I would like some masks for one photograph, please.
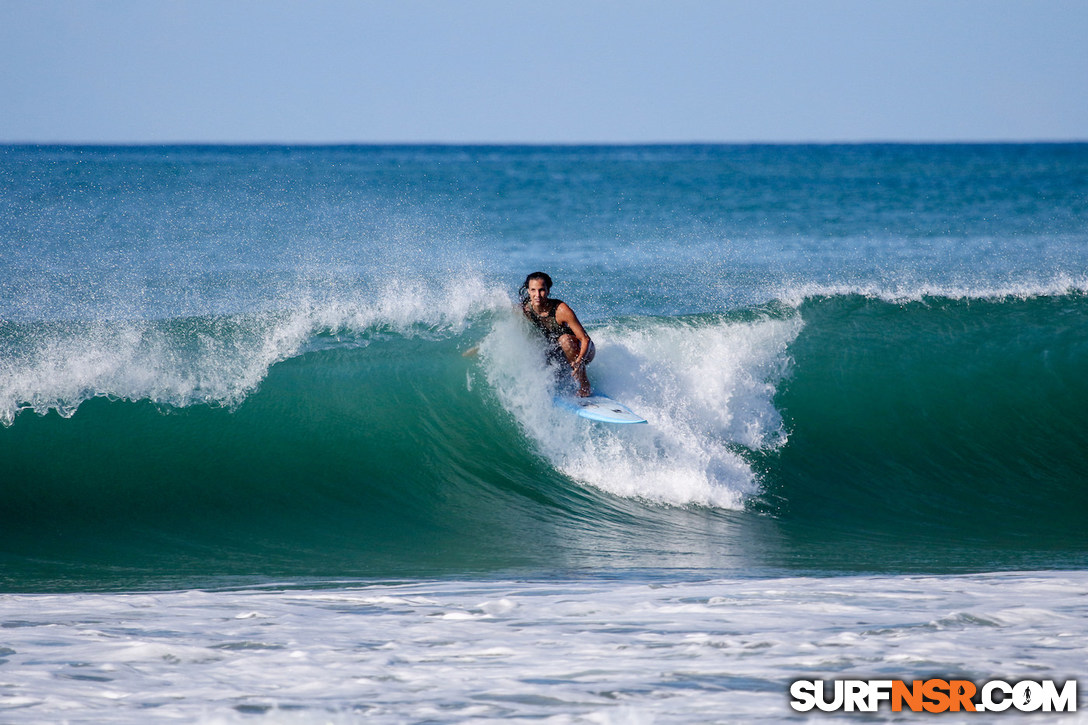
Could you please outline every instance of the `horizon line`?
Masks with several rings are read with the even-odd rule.
[[[415,140],[393,141],[300,141],[271,140],[249,141],[211,140],[132,141],[72,140],[0,140],[0,147],[270,147],[308,147],[313,148],[378,147],[633,147],[706,146],[803,146],[926,145],[1067,145],[1088,143],[1088,137],[1080,138],[998,139],[910,139],[824,140],[766,140],[612,141],[431,141]]]

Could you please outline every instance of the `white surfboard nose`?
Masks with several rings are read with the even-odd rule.
[[[616,424],[644,424],[648,421],[631,410],[625,405],[606,396],[598,394],[593,396],[582,398],[563,396],[556,396],[553,401],[557,407],[571,411],[583,418],[595,421]]]

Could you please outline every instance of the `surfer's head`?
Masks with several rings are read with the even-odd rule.
[[[537,289],[542,288],[545,293],[545,297],[549,293],[553,283],[549,275],[543,272],[539,271],[528,274],[520,290],[520,295],[523,305],[530,300],[530,287]]]

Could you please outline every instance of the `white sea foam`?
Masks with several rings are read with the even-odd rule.
[[[776,385],[786,373],[789,361],[786,350],[803,325],[798,317],[751,322],[705,321],[684,325],[671,321],[646,321],[638,328],[616,325],[591,330],[598,352],[588,371],[595,388],[626,403],[649,420],[649,426],[609,426],[591,423],[554,408],[551,373],[543,367],[541,351],[534,336],[514,317],[497,324],[481,346],[487,377],[498,398],[557,469],[576,479],[618,495],[674,505],[695,504],[737,509],[758,487],[756,476],[737,448],[757,450],[780,445],[786,440],[781,418],[773,403]]]
[[[509,304],[504,290],[477,279],[451,279],[441,286],[415,279],[393,279],[372,295],[317,298],[303,295],[274,312],[228,318],[176,320],[98,321],[28,328],[23,340],[0,357],[0,423],[10,425],[19,411],[28,409],[44,414],[52,409],[68,418],[89,398],[103,396],[181,406],[202,403],[230,406],[238,404],[260,384],[273,364],[296,355],[318,333],[359,334],[385,329],[408,335],[420,333],[457,334],[477,313]]]
[[[142,723],[152,720],[275,723],[473,721],[628,723],[775,722],[803,718],[789,709],[789,683],[795,679],[956,677],[974,680],[1071,679],[1083,668],[1082,633],[1088,625],[1086,572],[1030,572],[964,576],[896,576],[714,580],[697,582],[649,580],[559,580],[543,582],[436,581],[309,590],[185,591],[144,594],[0,594],[0,721]],[[1003,713],[1002,722],[1039,722],[1039,714]],[[858,713],[820,714],[825,722],[857,722]],[[869,720],[899,721],[886,705]],[[977,718],[947,713],[942,722],[974,722]],[[1086,722],[1084,715],[1061,716],[1062,723]]]
[[[806,300],[818,297],[831,297],[855,295],[896,303],[916,302],[929,298],[942,298],[956,300],[976,300],[1029,299],[1039,297],[1051,297],[1072,294],[1088,294],[1088,276],[1062,273],[1038,280],[1025,279],[1006,283],[997,283],[992,281],[951,283],[909,282],[885,283],[874,281],[853,284],[847,283],[830,284],[810,282],[790,285],[776,290],[771,296],[791,306],[798,306]]]

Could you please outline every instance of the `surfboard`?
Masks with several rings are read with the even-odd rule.
[[[616,424],[644,424],[648,422],[625,405],[606,396],[600,394],[583,398],[565,395],[559,395],[554,398],[554,402],[557,407],[570,411],[581,417],[595,421]]]

